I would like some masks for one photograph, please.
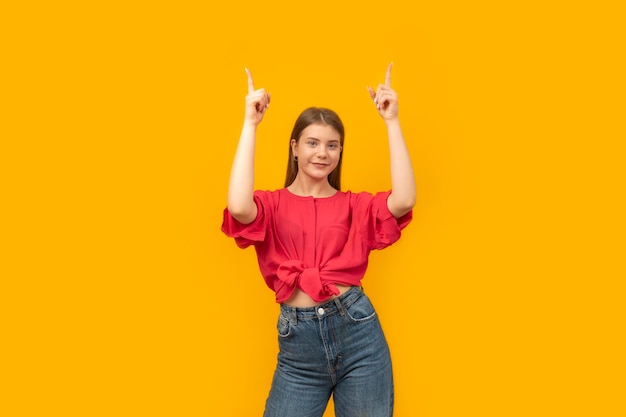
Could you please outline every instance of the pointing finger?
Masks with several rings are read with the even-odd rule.
[[[255,92],[253,79],[251,73],[246,66],[245,71],[247,75],[248,83],[248,93],[250,93]]]
[[[391,84],[391,70],[393,66],[393,62],[391,62],[388,66],[387,68],[385,80],[385,84],[386,86],[390,86]]]

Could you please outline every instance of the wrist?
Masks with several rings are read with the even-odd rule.
[[[246,118],[243,123],[243,130],[256,130],[257,126],[258,126],[259,122],[255,120],[251,120]]]
[[[385,125],[386,123],[387,128],[391,128],[398,127],[400,126],[400,122],[398,117],[396,115],[395,117],[388,119],[384,119]]]

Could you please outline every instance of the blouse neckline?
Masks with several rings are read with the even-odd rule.
[[[292,193],[287,187],[281,189],[282,193],[292,198],[300,200],[321,200],[325,201],[332,200],[339,197],[342,193],[340,190],[336,191],[333,195],[326,197],[303,196]]]

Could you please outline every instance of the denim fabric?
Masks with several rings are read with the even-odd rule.
[[[298,308],[281,305],[277,328],[279,347],[278,361],[266,406],[264,417],[322,417],[332,393],[337,417],[391,417],[393,413],[393,382],[391,361],[388,346],[374,308],[360,287],[354,287],[338,298],[320,306],[308,308]]]

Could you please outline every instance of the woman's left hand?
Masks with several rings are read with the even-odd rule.
[[[394,63],[390,63],[387,69],[384,84],[379,84],[377,89],[375,92],[369,85],[367,88],[381,117],[386,121],[392,120],[398,118],[398,95],[391,87],[391,70]]]

